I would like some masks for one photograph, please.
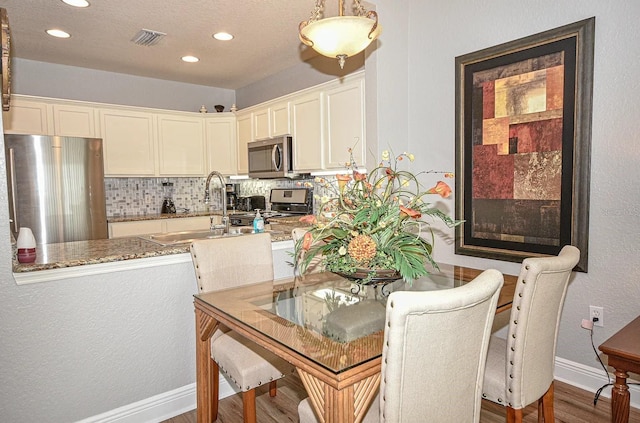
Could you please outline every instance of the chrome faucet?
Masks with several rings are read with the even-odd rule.
[[[226,187],[226,183],[224,178],[222,174],[216,171],[212,171],[208,176],[205,185],[205,190],[204,203],[208,205],[211,199],[210,194],[210,183],[213,176],[217,177],[220,182],[222,191],[222,225],[217,225],[213,223],[213,217],[211,217],[211,221],[210,230],[223,229],[224,234],[229,234],[229,219],[227,215],[227,201],[225,189]]]

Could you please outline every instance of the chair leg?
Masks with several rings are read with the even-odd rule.
[[[553,381],[545,394],[539,399],[538,404],[538,423],[555,423],[554,410],[554,386]]]
[[[243,413],[244,423],[256,423],[256,412],[255,389],[251,389],[242,393],[243,407]]]
[[[277,393],[277,381],[271,381],[269,384],[269,393],[270,397],[275,397]]]
[[[215,422],[217,419],[218,414],[219,392],[219,367],[217,363],[211,358],[211,363],[210,367],[211,371],[210,385],[211,399],[212,420]]]
[[[507,423],[522,423],[523,421],[523,409],[516,409],[507,406],[506,409],[506,419]]]

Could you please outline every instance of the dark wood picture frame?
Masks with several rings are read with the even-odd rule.
[[[575,270],[587,272],[592,94],[595,17],[468,54],[456,58],[456,218],[466,222],[456,228],[455,254],[519,262],[528,257],[556,255],[564,245],[572,244],[581,250],[581,258]]]

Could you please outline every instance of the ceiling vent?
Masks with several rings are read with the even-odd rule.
[[[138,45],[145,46],[151,46],[157,44],[161,39],[168,34],[162,32],[151,30],[146,29],[142,29],[130,40]]]

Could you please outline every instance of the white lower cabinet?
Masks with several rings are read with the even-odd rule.
[[[200,217],[180,218],[172,218],[164,220],[164,228],[163,232],[175,232],[195,230],[206,230],[210,228],[211,222],[209,216],[198,216]],[[214,218],[218,218],[215,215]],[[218,219],[214,219],[214,222]]]
[[[109,234],[109,238],[128,237],[158,233],[176,232],[196,230],[208,230],[210,227],[210,216],[198,216],[194,217],[179,217],[171,218],[109,223],[108,228]],[[220,216],[214,215],[214,224],[218,224],[222,221]]]
[[[146,220],[142,221],[137,221],[123,222],[109,223],[108,226],[109,238],[129,237],[147,234],[163,232],[162,228],[163,228],[162,220]]]

